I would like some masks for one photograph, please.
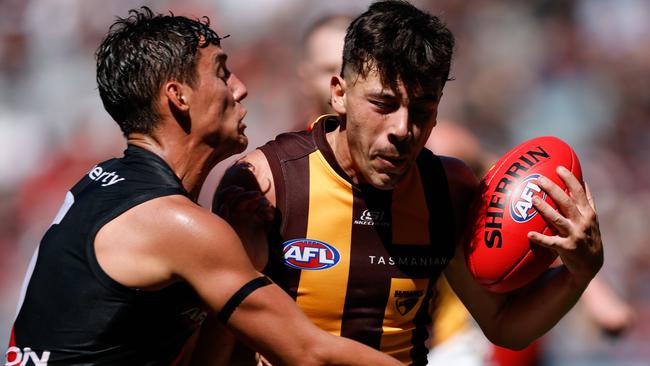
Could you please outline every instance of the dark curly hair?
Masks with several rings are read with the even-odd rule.
[[[159,118],[156,102],[158,92],[165,82],[174,79],[194,87],[198,77],[196,67],[198,60],[198,49],[213,44],[219,46],[221,38],[209,27],[210,23],[207,17],[194,20],[182,16],[155,14],[148,7],[142,7],[138,10],[131,9],[127,18],[119,18],[111,25],[109,32],[100,45],[96,53],[97,65],[97,81],[100,96],[106,110],[118,124],[125,136],[135,132],[148,134],[152,132]]]
[[[366,77],[370,71],[377,71],[383,84],[397,91],[397,81],[401,80],[409,94],[435,88],[442,88],[449,79],[450,68],[454,45],[454,37],[439,18],[424,12],[407,2],[398,0],[388,0],[373,3],[368,10],[355,19],[348,28],[344,46],[341,77]]]

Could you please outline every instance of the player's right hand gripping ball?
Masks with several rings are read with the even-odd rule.
[[[473,236],[465,249],[467,265],[474,278],[483,286],[492,292],[506,292],[523,286],[541,275],[557,257],[553,251],[529,242],[526,234],[530,231],[536,231],[548,235],[554,235],[551,227],[533,206],[533,197],[537,196],[545,200],[553,207],[557,207],[550,197],[545,194],[536,183],[539,176],[543,175],[566,190],[566,185],[556,173],[556,168],[561,165],[569,169],[582,184],[582,174],[578,157],[570,146],[556,137],[538,137],[522,143],[505,154],[488,172],[480,183],[480,193],[475,200],[472,211]]]

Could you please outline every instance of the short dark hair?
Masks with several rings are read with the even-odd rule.
[[[182,16],[155,14],[148,7],[141,7],[140,10],[131,9],[127,18],[119,18],[111,25],[109,32],[100,45],[96,53],[97,63],[97,81],[100,96],[106,110],[118,124],[126,137],[133,132],[150,134],[159,119],[159,112],[155,102],[158,92],[165,82],[174,79],[194,87],[198,77],[196,67],[198,60],[198,49],[213,44],[219,46],[221,38],[209,27],[210,23],[207,17],[194,20]]]
[[[356,18],[348,27],[344,46],[341,77],[354,76],[366,77],[370,71],[376,71],[379,75],[382,83],[397,91],[397,81],[401,80],[408,93],[430,89],[432,85],[442,87],[448,81],[454,45],[454,36],[439,18],[422,11],[406,1],[394,0],[374,2],[368,10]]]

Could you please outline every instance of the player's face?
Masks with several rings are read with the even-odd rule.
[[[244,132],[246,126],[242,121],[247,111],[240,103],[247,95],[247,90],[244,84],[227,68],[226,63],[227,56],[220,47],[211,45],[199,50],[200,56],[197,65],[198,80],[194,90],[192,107],[190,111],[193,128],[205,129],[202,135],[207,144],[220,150],[229,155],[241,152],[247,147],[248,140]]]
[[[406,175],[423,147],[436,123],[437,113],[441,91],[439,86],[415,95],[408,96],[403,84],[399,81],[397,90],[392,90],[381,83],[379,75],[372,70],[366,78],[353,76],[343,84],[345,91],[343,100],[347,144],[354,173],[360,183],[368,183],[379,189],[393,189]]]

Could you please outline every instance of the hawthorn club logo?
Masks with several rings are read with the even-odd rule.
[[[423,296],[424,292],[423,290],[407,291],[396,290],[394,295],[395,299],[395,305],[398,312],[403,316],[407,314],[416,306],[419,301],[419,299]]]

